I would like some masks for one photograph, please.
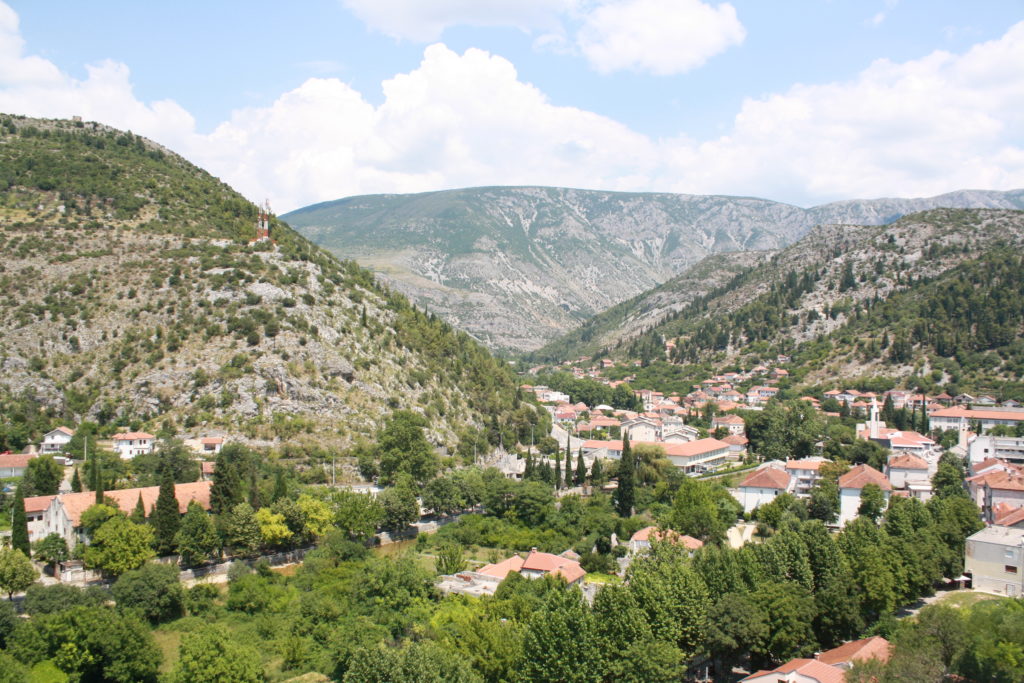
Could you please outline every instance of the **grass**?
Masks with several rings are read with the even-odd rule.
[[[162,662],[159,670],[163,674],[169,673],[178,660],[179,654],[179,647],[183,633],[177,631],[157,629],[152,632],[156,642],[162,653]]]
[[[622,582],[622,578],[614,575],[601,573],[588,573],[585,578],[585,582],[589,583],[606,584],[617,584]]]
[[[961,608],[968,608],[980,602],[988,600],[1005,600],[1006,598],[992,594],[972,591],[958,591],[947,594],[935,603],[947,606]]]

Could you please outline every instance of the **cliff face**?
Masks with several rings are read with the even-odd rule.
[[[815,225],[827,223],[884,224],[913,211],[943,207],[1024,208],[1024,193],[965,191],[928,199],[889,199],[842,202],[807,209],[756,198],[603,192],[542,187],[472,188],[414,195],[385,195],[354,197],[307,207],[283,216],[297,230],[334,253],[361,262],[416,301],[495,348],[517,351],[533,350],[579,326],[591,316],[665,282],[710,254],[776,249],[796,241]]]

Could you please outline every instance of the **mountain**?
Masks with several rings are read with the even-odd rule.
[[[976,390],[1024,392],[1024,256],[1024,211],[940,209],[906,216],[886,226],[827,225],[816,228],[797,243],[768,256],[721,287],[697,297],[661,318],[652,328],[630,339],[623,330],[605,332],[624,341],[609,352],[617,357],[647,361],[666,359],[681,365],[700,362],[752,366],[784,354],[793,356],[794,379],[805,383],[871,376],[905,378]]]
[[[195,433],[222,430],[253,443],[324,452],[371,433],[392,409],[412,409],[427,416],[434,443],[453,445],[457,434],[468,427],[505,421],[519,405],[515,379],[508,367],[465,334],[413,306],[353,262],[341,262],[271,217],[271,242],[254,242],[258,209],[226,185],[167,150],[141,137],[91,123],[0,116],[0,284],[0,447],[21,448],[33,429],[62,420],[92,419],[100,423]]]
[[[283,216],[298,231],[339,256],[355,259],[417,302],[498,350],[531,351],[579,326],[591,316],[669,280],[709,254],[775,249],[796,241],[815,225],[826,223],[884,224],[910,213],[937,207],[1024,208],[1024,190],[1011,192],[963,191],[926,199],[884,199],[840,202],[807,209],[757,198],[645,193],[623,193],[539,187],[487,187],[408,195],[377,195],[353,197],[302,208]]]

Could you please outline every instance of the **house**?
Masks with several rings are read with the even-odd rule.
[[[224,444],[224,439],[221,437],[206,437],[199,439],[203,454],[216,454],[220,452]]]
[[[532,548],[530,552],[524,560],[518,572],[526,578],[534,579],[549,575],[559,576],[571,584],[581,584],[586,573],[577,561],[563,555],[539,552],[536,548]]]
[[[858,516],[858,512],[862,490],[868,484],[876,484],[882,490],[886,507],[892,491],[892,486],[884,474],[866,464],[861,464],[852,468],[838,479],[838,484],[840,491],[840,508],[839,525],[843,526]]]
[[[967,408],[958,406],[934,411],[929,414],[929,431],[941,430],[958,429],[961,419],[965,419],[969,422],[978,421],[983,432],[991,429],[996,426],[1003,425],[1015,428],[1024,422],[1024,409],[1003,408],[995,409]]]
[[[67,427],[61,426],[45,434],[40,449],[42,453],[58,453],[63,451],[75,434],[74,430]]]
[[[15,454],[5,453],[0,455],[0,479],[20,477],[24,476],[24,474],[30,460],[36,457],[39,454],[33,453]]]
[[[666,541],[675,545],[682,545],[692,554],[704,545],[702,541],[687,535],[682,535],[670,529],[660,530],[655,526],[649,526],[635,532],[631,537],[628,546],[630,553],[635,554],[646,552],[650,550],[652,541]]]
[[[995,593],[1011,597],[1017,597],[1024,594],[1024,536],[1024,529],[998,526],[992,526],[981,530],[967,538],[965,545],[965,572],[972,576],[974,589]]]
[[[44,514],[52,501],[57,496],[51,495],[45,496],[36,496],[24,498],[24,507],[26,513],[29,541],[34,542],[44,538],[47,534],[44,519]]]
[[[994,510],[993,514],[994,518],[993,524],[1004,527],[1010,527],[1024,529],[1024,507],[1014,507],[1008,504],[1000,504],[1001,509],[997,512]]]
[[[983,494],[982,513],[985,520],[991,523],[994,519],[994,510],[1000,504],[1006,504],[1013,507],[1024,507],[1024,473],[1016,470],[1010,471],[995,471],[985,476],[982,484]]]
[[[806,496],[821,478],[820,469],[823,464],[829,461],[821,457],[813,457],[800,460],[788,460],[785,465],[785,470],[794,480],[793,492],[798,496]]]
[[[634,418],[622,421],[621,426],[623,433],[628,432],[631,441],[644,442],[655,442],[660,440],[661,432],[661,422],[659,420],[641,415]]]
[[[213,461],[201,461],[200,464],[201,468],[200,473],[200,477],[202,481],[212,481],[212,477],[217,463]]]
[[[743,436],[745,432],[745,422],[739,415],[729,415],[717,415],[712,418],[711,425],[712,431],[716,430],[719,428],[725,428],[730,434]]]
[[[690,442],[679,443],[669,442],[647,442],[630,440],[632,448],[642,445],[654,446],[662,449],[667,459],[675,466],[687,472],[706,471],[717,467],[724,463],[729,455],[729,444],[712,438],[708,438]],[[623,444],[622,440],[588,440],[582,444],[583,455],[589,458],[607,458],[617,460],[621,458]]]
[[[493,577],[500,581],[505,579],[510,572],[520,572],[523,566],[525,560],[519,555],[513,555],[513,556],[501,562],[487,565],[479,569],[477,573]]]
[[[793,659],[772,670],[762,670],[741,679],[741,683],[843,683],[845,676],[844,669],[813,659]]]
[[[80,492],[54,496],[43,513],[41,535],[45,536],[51,533],[56,533],[63,537],[70,547],[86,540],[81,525],[81,514],[95,503],[95,492]],[[147,516],[151,513],[159,494],[159,486],[105,491],[105,496],[113,501],[123,513],[129,514],[133,511],[141,497]],[[213,483],[206,481],[175,484],[175,496],[178,502],[179,512],[183,514],[187,511],[188,504],[193,500],[197,502],[206,510],[210,510],[210,490]]]
[[[743,507],[745,514],[750,512],[761,505],[769,503],[782,493],[793,491],[794,482],[793,477],[783,469],[767,464],[760,467],[745,477],[738,487],[735,496]]]
[[[140,455],[151,453],[154,450],[155,436],[144,432],[128,432],[112,435],[112,448],[123,459],[128,460]]]
[[[889,456],[885,471],[886,475],[893,488],[906,489],[909,482],[929,484],[930,480],[928,463],[924,459],[912,454],[905,454],[897,455]]]
[[[968,444],[967,452],[970,463],[985,461],[988,458],[998,458],[1007,462],[1019,465],[1024,465],[1024,438],[1016,437],[997,437],[984,435],[986,436],[978,436]]]
[[[662,428],[661,440],[667,443],[676,443],[696,441],[699,437],[699,431],[693,427],[680,422],[672,424],[664,424]]]
[[[747,446],[749,441],[745,436],[737,435],[729,435],[721,440],[729,445],[729,458],[733,460],[738,460],[743,458],[747,451]]]

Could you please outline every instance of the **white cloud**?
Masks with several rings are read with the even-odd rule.
[[[269,197],[278,211],[359,193],[409,192],[492,184],[540,184],[610,189],[747,194],[806,204],[852,197],[930,195],[961,188],[1024,188],[1024,83],[1018,67],[1024,63],[1024,21],[997,40],[979,44],[962,55],[940,51],[906,63],[878,60],[849,82],[795,85],[787,91],[745,101],[725,135],[700,142],[684,135],[657,141],[609,118],[577,108],[553,105],[544,92],[521,80],[509,60],[473,48],[459,55],[439,43],[426,48],[420,66],[383,82],[384,101],[377,105],[337,78],[315,78],[278,97],[270,106],[239,109],[209,134],[197,134],[192,116],[173,101],[142,102],[134,95],[128,67],[112,61],[91,65],[84,79],[73,79],[42,58],[24,54],[16,16],[0,1],[0,111],[48,117],[79,115],[144,134],[185,155],[255,200]]]
[[[463,25],[485,27],[510,26],[526,31],[539,29],[548,31],[560,26],[560,15],[573,10],[580,0],[341,0],[343,5],[370,27],[392,37],[419,42],[437,41],[447,27]]]
[[[622,0],[603,4],[588,14],[577,37],[577,45],[592,67],[602,73],[624,70],[647,71],[657,75],[668,75],[686,72],[702,65],[711,57],[743,41],[746,33],[732,5],[725,3],[715,7],[696,0]]]

